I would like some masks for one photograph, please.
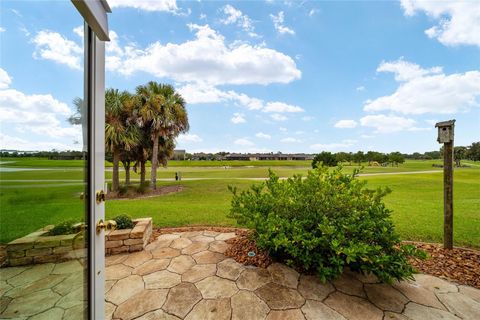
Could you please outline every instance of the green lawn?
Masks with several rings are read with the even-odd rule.
[[[79,166],[58,164],[57,160],[36,160],[28,159],[23,164],[16,163],[16,168],[44,168],[50,170],[42,170],[10,172],[0,172],[0,243],[10,241],[46,225],[69,219],[81,219],[83,215],[83,206],[78,194],[82,191],[83,172]],[[120,213],[126,213],[134,217],[152,216],[156,225],[162,226],[205,225],[235,225],[235,222],[227,218],[231,197],[227,189],[227,185],[234,185],[244,188],[259,182],[237,179],[267,177],[268,167],[238,167],[226,169],[222,167],[171,167],[159,170],[159,178],[173,178],[175,171],[180,171],[185,178],[213,178],[205,180],[177,182],[185,187],[184,191],[166,196],[134,200],[123,200],[107,201],[106,207],[108,219]],[[370,187],[389,186],[393,191],[386,199],[387,206],[393,210],[392,216],[398,231],[404,239],[441,242],[442,236],[442,173],[424,173],[409,175],[392,175],[360,177],[368,180]],[[456,245],[480,247],[480,166],[473,164],[471,168],[456,169],[454,190],[455,202],[454,225]],[[432,167],[433,161],[410,161],[398,167],[364,167],[364,173],[439,170]],[[309,168],[286,165],[280,160],[273,169],[281,176],[289,176],[295,173],[305,173]],[[107,168],[107,179],[111,177],[111,171]],[[178,183],[161,181],[162,185]],[[354,167],[346,167],[345,170],[350,172]],[[76,181],[52,181],[50,180],[78,180]],[[15,167],[8,163],[1,166]],[[38,166],[34,165],[36,161],[40,161]],[[27,180],[46,180],[41,182]],[[132,178],[139,178],[134,174]]]

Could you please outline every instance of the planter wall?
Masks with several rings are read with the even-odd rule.
[[[105,241],[105,251],[106,255],[112,255],[121,253],[134,252],[143,250],[148,243],[152,234],[152,218],[141,218],[132,220],[135,224],[134,228],[130,229],[117,230],[106,232]]]
[[[44,236],[53,228],[53,224],[21,238],[15,240],[9,243],[5,246],[6,258],[4,266],[17,266],[35,264],[54,262],[62,262],[74,259],[82,258],[86,258],[86,252],[83,232],[66,235],[50,236]]]
[[[74,234],[54,236],[45,236],[54,226],[50,225],[0,247],[0,267],[9,267],[45,263],[57,263],[75,259],[82,259],[86,257],[88,251],[86,251],[83,231]],[[142,218],[133,220],[135,224],[134,228],[121,230],[107,231],[105,235],[105,254],[108,255],[131,252],[140,251],[148,244],[152,233],[152,218]]]

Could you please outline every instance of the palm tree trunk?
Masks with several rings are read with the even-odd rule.
[[[125,184],[128,186],[130,183],[130,165],[126,165],[128,166],[125,166]]]
[[[152,189],[156,189],[157,168],[158,166],[158,155],[159,139],[158,134],[155,134],[153,138],[152,161],[151,159],[151,185]]]
[[[113,152],[113,163],[112,182],[112,191],[116,192],[119,188],[119,168],[120,156],[118,151],[114,149]]]
[[[141,170],[140,171],[140,183],[142,187],[145,183],[146,171],[146,166],[145,168],[146,161],[142,161],[144,160],[140,161]]]

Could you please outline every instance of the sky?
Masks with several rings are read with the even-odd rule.
[[[172,84],[186,99],[191,131],[177,138],[177,148],[193,152],[300,152],[307,153],[370,150],[385,152],[399,151],[407,153],[439,150],[434,122],[456,118],[455,145],[467,145],[480,140],[480,1],[426,1],[410,0],[388,1],[235,1],[109,0],[113,12],[109,15],[110,41],[106,46],[106,86],[134,92],[136,86],[152,81]],[[0,1],[0,149],[35,150],[58,150],[81,149],[81,127],[70,125],[66,119],[75,111],[71,100],[83,94],[83,20],[70,1]]]

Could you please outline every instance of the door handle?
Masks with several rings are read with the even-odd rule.
[[[101,219],[97,222],[96,227],[96,233],[99,234],[100,234],[102,230],[107,230],[111,231],[115,230],[117,225],[115,221],[113,220],[108,220],[104,222],[103,219]]]
[[[96,203],[99,204],[102,202],[105,202],[106,196],[104,190],[100,190],[96,192]]]

